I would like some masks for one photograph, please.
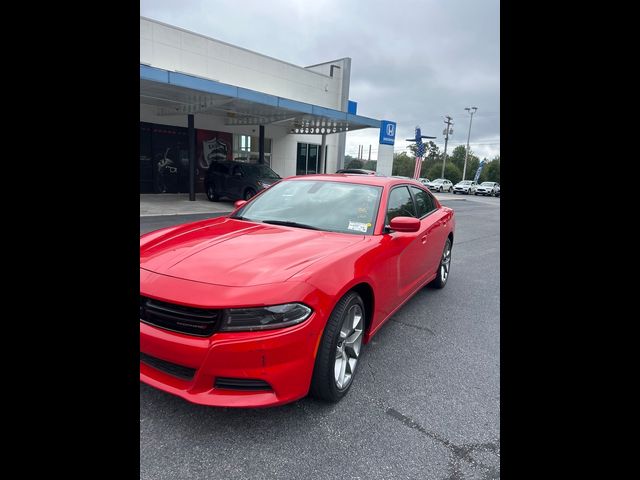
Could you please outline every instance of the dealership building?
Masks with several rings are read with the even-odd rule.
[[[349,99],[351,58],[344,58],[310,66],[302,67],[151,19],[140,17],[140,193],[189,192],[195,199],[195,192],[203,191],[203,181],[211,162],[227,160],[266,164],[282,177],[318,173],[333,173],[344,166],[346,132],[368,128],[379,129],[378,172],[391,175],[395,123],[357,115],[358,104]]]

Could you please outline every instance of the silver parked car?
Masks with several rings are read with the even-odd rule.
[[[500,195],[500,185],[496,182],[484,182],[478,186],[475,192],[475,195],[487,195],[499,197]]]
[[[442,191],[453,192],[453,185],[451,181],[446,179],[439,178],[427,183],[426,185],[431,191],[435,191],[444,192]]]
[[[468,180],[464,180],[457,183],[454,187],[453,192],[454,194],[459,193],[470,194],[475,193],[478,185],[475,181]]]

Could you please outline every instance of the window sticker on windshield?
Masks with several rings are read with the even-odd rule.
[[[348,229],[350,230],[359,231],[365,233],[367,232],[368,228],[368,227],[372,225],[369,223],[365,223],[349,221]]]

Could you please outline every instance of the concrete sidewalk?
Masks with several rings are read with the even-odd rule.
[[[210,202],[204,193],[197,193],[195,201],[189,201],[189,197],[188,193],[182,193],[178,194],[140,194],[140,217],[170,215],[198,214],[230,212],[234,209],[232,201]]]
[[[225,201],[213,202],[209,201],[204,193],[197,193],[195,201],[189,201],[189,195],[186,193],[178,194],[140,194],[140,217],[194,214],[219,213],[231,212],[234,208],[232,201]],[[435,195],[440,201],[463,200],[468,200],[464,198],[451,194],[437,194]]]

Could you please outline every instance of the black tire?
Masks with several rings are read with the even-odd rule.
[[[317,399],[335,403],[345,396],[352,384],[357,368],[354,368],[351,379],[344,389],[338,388],[335,378],[336,352],[342,326],[348,311],[355,305],[359,305],[365,317],[366,313],[362,299],[356,292],[350,291],[336,305],[325,327],[316,359],[310,389],[310,394]],[[363,318],[363,325],[366,325],[366,318]],[[361,335],[364,336],[364,327]]]
[[[473,193],[475,194],[473,195],[478,196],[478,193],[476,192]]]
[[[444,192],[443,191],[443,187],[440,187],[439,190],[440,193]]]
[[[208,185],[206,188],[206,194],[209,201],[215,202],[219,200],[219,197],[215,191],[213,185]]]
[[[447,238],[438,268],[437,276],[431,283],[430,281],[429,287],[439,289],[444,288],[448,280],[450,271],[451,255],[452,247],[450,238]],[[446,275],[444,275],[443,270],[443,265],[445,261],[447,250],[448,252],[448,265],[446,269]]]
[[[243,199],[248,201],[250,199],[257,194],[255,190],[251,188],[247,188],[244,193]]]
[[[450,194],[453,190],[453,189],[451,186],[448,191]]]

